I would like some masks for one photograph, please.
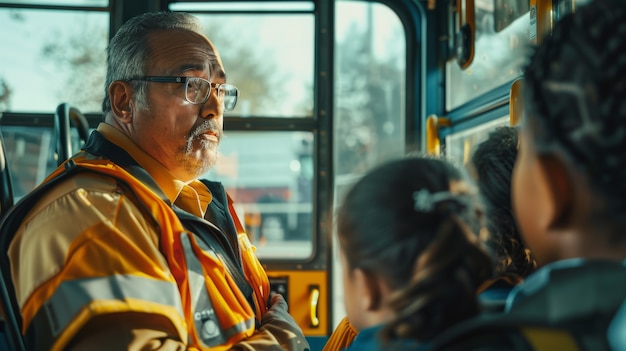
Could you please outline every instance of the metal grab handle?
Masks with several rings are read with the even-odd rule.
[[[446,117],[439,117],[436,115],[432,114],[428,116],[426,128],[426,144],[427,152],[432,155],[439,155],[441,151],[440,148],[440,144],[439,129],[443,127],[449,127],[452,125],[450,119]]]
[[[317,315],[318,309],[318,304],[320,295],[319,286],[310,286],[309,290],[310,292],[310,325],[313,329],[319,327],[320,322]]]
[[[14,199],[12,183],[9,167],[7,163],[6,154],[4,143],[1,132],[0,133],[0,216],[3,216],[5,212],[9,210],[14,204]]]
[[[57,162],[58,166],[73,154],[70,131],[71,123],[72,121],[77,130],[83,145],[89,137],[89,127],[87,119],[79,110],[68,103],[62,103],[56,108],[54,124],[55,125],[56,143]]]

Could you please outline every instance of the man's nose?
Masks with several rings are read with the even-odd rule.
[[[223,116],[224,106],[222,101],[218,98],[217,92],[215,88],[211,87],[207,101],[203,104],[201,108],[201,117],[207,119],[219,118],[219,117]]]

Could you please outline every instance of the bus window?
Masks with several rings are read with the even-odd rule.
[[[445,151],[446,157],[459,166],[467,164],[471,156],[475,146],[486,139],[491,131],[500,126],[505,126],[510,124],[510,120],[509,116],[505,116],[466,130],[446,136]]]
[[[357,1],[338,1],[336,7],[335,78],[335,170],[338,183],[343,178],[350,179],[352,175],[361,174],[383,161],[403,154],[405,145],[405,118],[404,103],[405,99],[406,45],[404,30],[396,14],[384,5]]]
[[[60,102],[67,102],[79,107],[84,112],[100,112],[102,100],[104,96],[104,80],[106,64],[105,49],[108,43],[109,29],[109,12],[66,10],[43,10],[0,8],[0,47],[9,49],[3,49],[0,65],[0,85],[5,85],[9,93],[4,102],[0,104],[6,111],[17,112],[40,112],[53,113]]]
[[[515,21],[515,20],[523,15],[529,11],[529,0],[494,0],[494,10],[493,14],[494,20],[494,28],[495,32],[499,32]]]
[[[197,3],[175,3],[170,5],[171,10],[190,12],[204,10],[217,10],[221,12],[207,14],[200,12],[193,14],[201,20],[207,35],[219,50],[228,76],[228,81],[238,87],[241,94],[234,110],[225,112],[225,116],[250,117],[313,117],[314,16],[311,9],[306,7],[287,13],[270,13],[271,8],[266,6],[273,4],[251,3],[234,4],[223,2],[209,4]],[[240,10],[265,12],[251,13],[226,12]]]
[[[405,152],[406,118],[405,104],[406,78],[406,38],[402,23],[396,14],[385,5],[362,1],[336,1],[335,18],[335,57],[334,132],[334,207],[339,205],[344,194],[357,179],[370,169],[389,159],[402,156]],[[335,241],[333,245],[335,253],[333,257],[333,322],[338,322],[345,316],[340,267]]]
[[[2,126],[2,134],[5,143],[7,162],[11,176],[14,195],[17,200],[22,197],[36,187],[50,172],[56,168],[56,163],[54,159],[55,140],[53,128],[36,128],[16,126]]]
[[[528,10],[513,20],[509,12],[495,8],[494,3],[498,6],[512,5],[512,1],[475,0],[475,51],[474,60],[468,68],[462,70],[454,58],[450,59],[446,64],[446,109],[451,110],[491,90],[509,82],[520,76],[526,56],[526,50],[529,43],[529,14]],[[496,27],[494,13],[502,13],[503,11],[509,14],[498,26],[502,26],[506,23],[511,22],[497,32]],[[518,14],[517,9],[514,13]]]
[[[312,255],[313,147],[313,134],[306,132],[241,132],[227,131],[220,147],[220,155],[217,165],[211,169],[205,178],[221,182],[235,202],[235,208],[240,218],[245,225],[252,243],[257,246],[257,253],[260,258],[303,259]]]
[[[8,168],[10,172],[13,186],[14,196],[17,200],[35,188],[35,186],[41,183],[47,175],[53,171],[57,166],[55,155],[55,135],[54,128],[50,127],[2,126],[1,130],[5,145]],[[71,128],[70,135],[73,150],[79,150],[82,145],[79,135],[75,128]]]

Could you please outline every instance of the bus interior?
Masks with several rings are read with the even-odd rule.
[[[219,0],[194,1],[158,0],[133,1],[113,0],[0,0],[0,130],[2,138],[0,163],[1,207],[3,213],[41,182],[61,162],[80,149],[89,134],[102,120],[101,110],[106,63],[105,50],[111,37],[125,21],[145,11],[182,11],[196,15],[219,50],[230,80],[241,90],[237,107],[224,115],[225,134],[218,163],[205,176],[225,185],[276,291],[286,296],[290,311],[303,330],[313,350],[319,351],[345,313],[336,239],[333,234],[334,213],[345,191],[367,171],[387,160],[413,153],[441,154],[461,166],[467,162],[474,146],[499,125],[515,125],[519,118],[519,86],[527,50],[550,31],[554,22],[587,1],[579,0]],[[22,350],[11,307],[3,304],[5,313],[0,349]],[[3,283],[3,303],[10,299]]]

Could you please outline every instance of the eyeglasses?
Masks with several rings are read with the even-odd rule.
[[[234,85],[226,84],[213,83],[205,79],[197,77],[171,76],[144,76],[146,77],[130,80],[135,80],[159,83],[180,83],[185,84],[185,99],[192,104],[204,104],[208,99],[212,88],[215,88],[219,99],[223,104],[225,110],[232,111],[236,105],[238,97],[238,90]]]

